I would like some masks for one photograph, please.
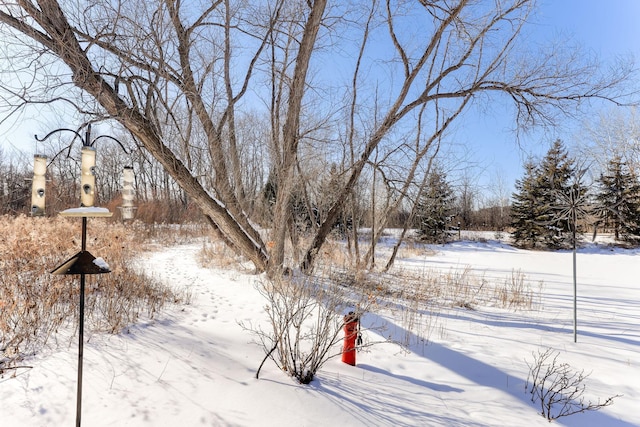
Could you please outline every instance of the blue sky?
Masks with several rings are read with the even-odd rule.
[[[540,0],[540,9],[528,29],[534,39],[551,40],[559,36],[569,37],[589,52],[593,52],[605,62],[610,61],[621,55],[634,55],[636,63],[640,67],[640,0]],[[554,140],[560,137],[569,147],[578,136],[581,121],[568,121],[556,129],[545,132],[542,131],[520,137],[520,144],[516,143],[511,123],[494,115],[477,117],[462,125],[458,124],[459,129],[455,136],[461,144],[466,144],[477,169],[476,174],[477,182],[488,187],[499,173],[512,190],[514,182],[521,177],[523,172],[522,163],[529,155],[540,156],[544,155]],[[499,114],[501,107],[497,105],[493,110]],[[595,115],[599,112],[594,110],[591,114]]]
[[[559,36],[567,36],[605,60],[610,60],[619,55],[633,54],[640,61],[640,11],[640,0],[540,0],[540,7],[529,28],[533,40],[552,40]],[[513,126],[506,118],[501,118],[503,109],[502,105],[491,105],[491,114],[477,116],[468,114],[463,122],[459,121],[451,137],[455,144],[464,149],[466,158],[474,164],[471,174],[475,182],[487,187],[500,175],[511,192],[516,179],[521,177],[523,160],[531,155],[538,156],[544,155],[551,143],[558,137],[570,145],[581,122],[567,122],[560,127],[546,133],[538,132],[521,137],[520,144],[516,143]],[[37,150],[33,137],[34,133],[43,134],[56,123],[52,121],[42,122],[42,113],[39,117],[32,114],[23,116],[23,125],[17,127],[13,122],[11,130],[6,126],[0,126],[0,146],[9,151],[16,147],[30,155]]]

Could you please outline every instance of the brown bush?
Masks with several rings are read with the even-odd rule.
[[[81,250],[81,223],[80,219],[15,217],[3,216],[0,220],[0,370],[26,354],[36,352],[55,334],[62,328],[77,328],[80,280],[78,275],[60,276],[49,274],[52,270]],[[112,271],[108,274],[86,275],[85,311],[86,327],[88,331],[104,331],[116,333],[143,316],[153,318],[165,305],[184,301],[186,298],[136,270],[132,261],[141,247],[141,234],[146,233],[146,228],[107,222],[102,219],[89,219],[87,229],[87,250],[96,257],[101,257],[107,261]]]

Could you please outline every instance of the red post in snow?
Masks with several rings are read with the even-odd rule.
[[[359,319],[352,311],[350,313],[344,316],[344,330],[345,334],[342,355],[342,362],[355,366],[356,364],[356,342],[359,332]]]

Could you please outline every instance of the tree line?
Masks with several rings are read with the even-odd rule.
[[[138,208],[137,219],[148,223],[172,223],[203,220],[188,197],[157,161],[132,145],[128,147],[132,151],[126,152],[114,145],[102,145],[97,149],[96,186],[96,204],[108,207],[117,214],[122,197],[122,170],[127,165],[135,170],[135,198]],[[504,230],[509,224],[508,197],[484,196],[483,189],[473,186],[467,181],[451,183],[440,167],[429,175],[429,182],[420,198],[417,218],[410,222],[410,227],[420,228],[421,221],[439,211],[444,216],[437,220],[444,230],[460,227],[473,230]],[[79,147],[67,146],[60,140],[39,148],[47,159],[46,188],[46,215],[52,215],[67,208],[80,206]],[[0,215],[30,214],[33,170],[33,159],[22,154],[7,156],[0,151]],[[377,216],[388,215],[384,220],[389,228],[403,228],[409,220],[410,212],[406,206],[391,212],[384,212],[378,204],[387,198],[378,196],[387,190],[377,183],[378,190],[360,184],[357,188],[357,208],[337,219],[333,232],[343,238],[350,238],[353,227],[371,227]],[[321,189],[338,187],[340,178],[335,164],[326,177],[319,178],[315,186],[308,185],[294,190],[292,208],[295,228],[300,235],[308,234],[317,226],[331,205],[334,192],[323,193]],[[269,176],[247,195],[253,200],[251,216],[266,227],[272,220],[272,210],[277,192],[273,178]],[[126,136],[120,137],[126,142]]]
[[[582,234],[592,231],[611,232],[617,242],[637,243],[640,236],[640,182],[632,167],[618,154],[609,160],[604,170],[588,184],[586,169],[579,166],[560,140],[556,140],[541,160],[530,159],[524,166],[524,176],[516,182],[516,191],[510,199],[497,197],[483,198],[483,191],[464,179],[453,182],[440,165],[433,167],[416,202],[413,216],[406,206],[390,212],[376,206],[383,198],[374,199],[376,192],[385,192],[384,184],[376,189],[362,185],[358,186],[356,208],[338,218],[332,231],[340,238],[350,239],[354,228],[371,228],[376,220],[382,221],[390,228],[409,228],[417,230],[416,238],[423,242],[442,243],[452,239],[460,229],[473,230],[510,231],[514,245],[532,248],[567,248],[572,242],[571,231]],[[137,219],[152,223],[170,223],[201,220],[200,216],[187,195],[157,162],[139,149],[127,153],[114,146],[103,146],[99,151],[97,191],[99,203],[116,211],[121,199],[123,165],[133,166],[135,171],[136,203],[141,206]],[[70,148],[52,144],[46,150],[56,154],[47,161],[47,211],[48,215],[78,205],[80,198],[78,159],[70,154]],[[338,188],[341,181],[334,164],[328,176],[318,178],[317,185],[294,190],[292,198],[293,223],[299,236],[306,236],[317,227],[331,205],[333,192],[322,193],[322,189]],[[0,155],[1,214],[29,214],[30,208],[32,165],[26,157],[10,158]],[[266,226],[271,222],[276,195],[275,180],[270,176],[260,185],[256,185],[252,195],[252,217]],[[388,215],[384,220],[375,216]]]
[[[576,236],[592,231],[612,232],[616,241],[637,244],[640,240],[640,181],[631,166],[619,155],[614,155],[591,183],[586,182],[588,175],[588,167],[578,163],[569,154],[562,141],[556,140],[542,160],[538,162],[531,160],[526,163],[524,176],[517,181],[511,209],[512,240],[515,245],[533,248],[565,248],[575,245]]]

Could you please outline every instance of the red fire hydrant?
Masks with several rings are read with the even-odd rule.
[[[358,316],[353,312],[350,312],[344,316],[344,330],[345,334],[342,355],[342,362],[355,366],[356,364],[356,341],[360,342],[359,320]]]

